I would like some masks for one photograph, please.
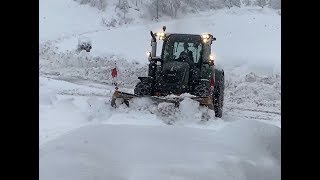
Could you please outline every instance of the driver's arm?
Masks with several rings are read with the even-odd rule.
[[[192,51],[189,51],[188,55],[190,59],[191,62],[193,63],[194,62],[193,55]]]
[[[184,56],[187,54],[183,51],[182,51],[179,56],[177,60],[180,61],[184,60],[183,59],[183,55]]]

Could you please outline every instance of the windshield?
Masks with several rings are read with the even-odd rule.
[[[200,39],[196,36],[190,36],[186,37],[180,36],[182,37],[169,37],[167,42],[165,44],[163,53],[163,57],[164,61],[178,61],[182,59],[183,58],[188,58],[188,60],[194,62],[192,63],[197,63],[200,61],[202,50],[202,45],[199,40]]]

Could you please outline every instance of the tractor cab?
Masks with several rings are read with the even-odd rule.
[[[213,58],[211,58],[211,45],[215,38],[210,34],[199,35],[193,34],[186,34],[168,33],[160,32],[155,34],[151,31],[152,40],[151,41],[152,51],[148,53],[150,62],[149,67],[149,72],[148,76],[155,80],[154,82],[153,91],[163,95],[174,93],[172,94],[181,94],[187,92],[193,92],[194,87],[199,84],[201,80],[206,79],[210,80],[213,76]],[[161,55],[156,57],[157,39],[162,40],[163,43]]]
[[[159,57],[156,56],[157,42],[157,37],[159,40],[163,40],[163,44],[160,59],[163,63],[167,62],[178,61],[184,61],[189,63],[198,65],[205,64],[213,65],[213,57],[211,54],[211,46],[212,42],[216,40],[211,34],[205,34],[201,35],[195,34],[188,34],[166,33],[164,32],[166,28],[164,25],[163,32],[153,33],[151,30],[151,37],[152,35],[151,44],[152,48],[151,52],[148,52],[149,60],[159,60]]]
[[[191,65],[195,64],[199,64],[202,60],[202,54],[203,52],[202,47],[203,45],[199,36],[200,35],[191,35],[193,36],[182,34],[171,34],[164,42],[161,55],[161,59],[163,59],[164,63],[174,61],[187,62]]]

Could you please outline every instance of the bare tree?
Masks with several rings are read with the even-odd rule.
[[[281,9],[281,0],[270,0],[269,4],[270,2],[270,7],[274,9]]]
[[[224,0],[224,5],[230,9],[232,7],[232,3],[231,0]]]
[[[174,17],[178,16],[177,15],[177,13],[179,9],[181,6],[181,1],[179,0],[174,0],[172,4],[173,5],[174,13]]]
[[[119,8],[123,13],[123,17],[125,20],[126,16],[125,16],[128,12],[129,8],[129,4],[127,0],[122,0],[120,4]]]
[[[234,6],[239,7],[241,7],[241,1],[239,0],[231,0],[231,4]]]
[[[156,16],[157,14],[156,18],[158,21],[159,16],[159,0],[156,0],[156,14],[157,12]]]
[[[79,2],[81,4],[89,4],[90,6],[98,8],[100,10],[105,10],[105,9],[107,5],[107,4],[106,0],[73,0]]]
[[[268,4],[267,0],[257,0],[256,3],[257,6],[259,6],[263,8],[268,5]]]
[[[244,6],[248,6],[252,5],[251,0],[243,0],[242,2]]]

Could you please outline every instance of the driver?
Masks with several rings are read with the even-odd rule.
[[[189,47],[188,43],[186,41],[184,44],[184,51],[181,52],[179,57],[181,58],[179,59],[186,59],[190,61],[190,62],[187,63],[191,63],[195,62],[193,60],[193,55],[192,51],[191,51],[188,49]]]

